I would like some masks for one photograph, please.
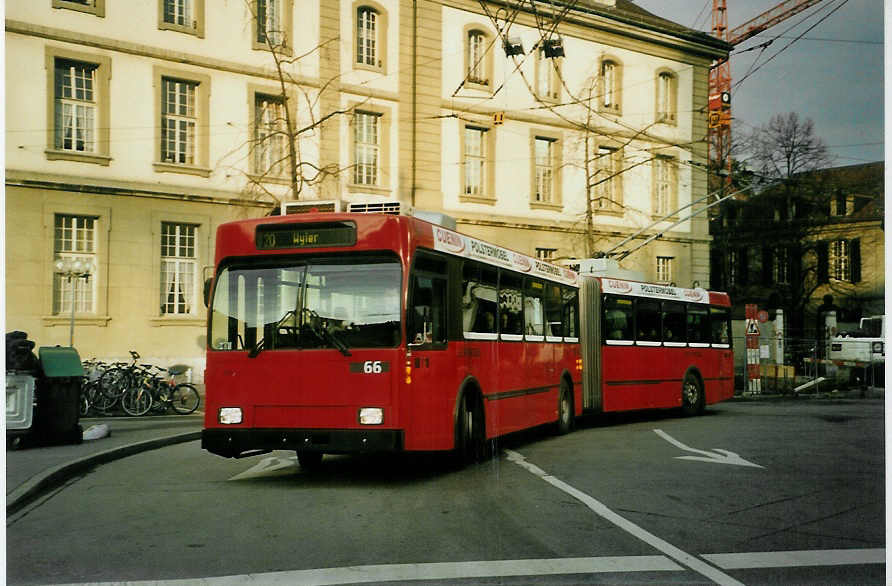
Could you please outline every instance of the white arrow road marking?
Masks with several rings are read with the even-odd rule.
[[[274,456],[264,458],[254,466],[249,469],[230,478],[229,480],[241,480],[249,478],[254,478],[272,475],[273,472],[277,472],[281,475],[283,470],[293,468],[286,473],[296,472],[299,467],[296,455],[286,458]]]
[[[762,466],[748,461],[742,458],[736,453],[726,450],[717,448],[712,451],[708,451],[692,448],[675,439],[660,429],[654,429],[655,433],[673,445],[684,451],[700,454],[700,456],[677,456],[676,459],[681,459],[701,461],[720,464],[725,464],[750,467],[763,468]]]

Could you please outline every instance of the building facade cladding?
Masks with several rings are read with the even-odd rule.
[[[212,263],[215,228],[224,221],[267,214],[278,200],[290,197],[288,175],[265,174],[255,167],[278,151],[256,153],[257,125],[278,87],[272,56],[261,41],[281,39],[283,54],[301,56],[290,72],[300,85],[287,94],[299,128],[323,121],[299,140],[303,159],[317,166],[340,170],[301,190],[299,199],[398,200],[408,206],[453,214],[465,231],[532,255],[537,248],[555,250],[556,259],[583,255],[586,177],[579,164],[585,141],[577,126],[585,110],[563,107],[560,116],[535,99],[538,80],[557,81],[544,102],[555,107],[595,84],[601,59],[610,55],[622,65],[622,116],[597,114],[590,124],[593,148],[613,149],[622,168],[622,213],[612,208],[595,216],[595,236],[601,247],[652,221],[652,156],[660,153],[676,165],[675,195],[680,206],[705,192],[705,176],[696,163],[705,161],[705,118],[696,112],[706,101],[706,74],[711,59],[727,52],[719,42],[656,19],[644,19],[631,3],[590,1],[564,16],[558,28],[565,52],[550,79],[539,70],[548,60],[506,57],[493,22],[480,3],[467,1],[349,0],[296,3],[292,0],[234,3],[209,11],[209,0],[126,4],[121,0],[42,0],[12,4],[6,9],[6,59],[14,81],[7,92],[6,206],[7,216],[6,329],[25,330],[40,345],[67,344],[71,288],[52,273],[56,258],[84,254],[66,229],[89,226],[94,274],[77,294],[75,344],[84,357],[123,358],[131,348],[160,363],[188,362],[201,377],[206,311],[200,295],[204,268]],[[708,240],[705,217],[683,222],[647,251],[629,257],[645,274],[656,274],[656,256],[673,258],[677,283],[708,279]],[[662,70],[675,73],[677,115],[671,125],[655,120],[657,78]],[[473,84],[464,84],[466,37],[470,29],[484,34],[484,56]],[[530,54],[538,39],[533,15],[521,11],[512,28]],[[477,175],[464,174],[465,136],[477,136]],[[361,176],[347,170],[359,156],[367,172]],[[506,111],[505,124],[494,124],[493,113]],[[538,143],[542,156],[537,174],[533,152]],[[360,130],[352,111],[366,113]],[[480,134],[464,133],[468,123]]]

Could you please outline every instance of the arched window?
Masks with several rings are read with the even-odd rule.
[[[357,13],[356,28],[356,61],[358,64],[376,67],[378,66],[378,59],[377,55],[378,49],[377,42],[378,12],[372,8],[367,6],[358,7]]]
[[[387,51],[387,31],[388,25],[387,12],[384,7],[371,0],[358,0],[353,4],[354,26],[354,68],[382,72],[386,71]]]
[[[662,71],[657,75],[656,86],[656,121],[663,123],[674,124],[677,120],[677,78],[673,73],[666,71]]]
[[[602,59],[600,66],[600,87],[599,110],[610,112],[617,114],[621,113],[622,87],[622,66],[620,62],[613,58],[606,57]]]

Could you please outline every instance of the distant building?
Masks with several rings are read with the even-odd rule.
[[[6,5],[6,327],[26,331],[41,345],[67,344],[72,307],[76,318],[75,343],[83,357],[124,358],[130,348],[159,363],[187,362],[202,371],[206,328],[201,286],[213,261],[215,229],[223,221],[271,214],[284,201],[332,202],[345,211],[385,203],[455,216],[460,230],[540,258],[563,261],[604,250],[663,216],[673,216],[647,233],[665,230],[663,238],[628,258],[627,265],[654,280],[687,285],[709,281],[709,238],[706,217],[672,213],[705,195],[707,74],[711,62],[730,51],[726,43],[647,13],[628,0],[584,0],[573,5],[545,2],[515,7],[490,2],[381,0],[211,2],[207,0],[37,0]],[[300,134],[297,143],[305,179],[322,170],[319,180],[292,185],[283,130],[286,111]],[[287,110],[269,46],[290,57]],[[67,278],[55,266],[66,258],[92,266],[89,279]]]
[[[785,310],[790,328],[788,335],[814,338],[822,335],[817,323],[819,309],[835,309],[839,323],[856,326],[860,318],[884,313],[885,265],[884,236],[884,162],[876,162],[828,169],[799,176],[788,192],[782,187],[773,188],[743,201],[730,201],[722,204],[722,211],[711,222],[713,238],[711,286],[730,291],[741,318],[744,303],[756,303],[763,308]]]

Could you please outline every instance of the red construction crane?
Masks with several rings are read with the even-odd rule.
[[[731,159],[730,155],[731,133],[731,77],[729,60],[725,59],[714,64],[709,73],[708,119],[708,159],[712,173],[722,170],[727,171],[726,182],[730,182]],[[728,30],[726,0],[713,0],[713,35],[735,46],[794,15],[822,1],[823,0],[786,0],[732,30]]]

